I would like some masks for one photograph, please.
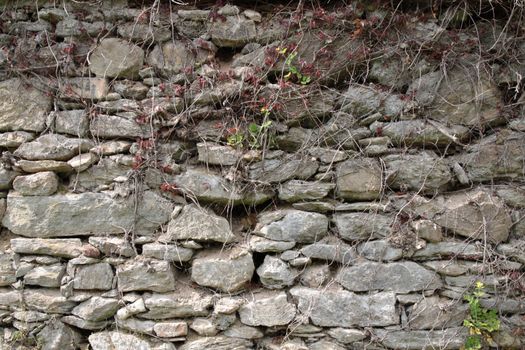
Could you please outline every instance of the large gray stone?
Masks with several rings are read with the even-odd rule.
[[[170,41],[163,44],[156,45],[149,55],[147,61],[149,65],[159,70],[165,75],[171,75],[179,73],[188,67],[193,67],[195,60],[195,56],[190,49],[183,42],[179,41],[174,42]]]
[[[81,334],[76,330],[57,320],[52,320],[46,324],[44,328],[37,334],[37,342],[42,345],[41,350],[56,350],[74,348],[78,346],[81,342],[82,338]]]
[[[353,262],[357,257],[355,248],[334,237],[326,237],[318,242],[305,246],[299,251],[305,256],[314,259],[318,259],[327,261],[331,263],[336,262],[343,264],[348,264]]]
[[[288,302],[286,293],[282,292],[265,292],[263,293],[253,295],[253,299],[240,307],[239,314],[241,322],[249,326],[264,326],[269,327],[287,325],[293,320],[296,314],[296,309],[293,303]]]
[[[89,343],[93,350],[127,350],[131,349],[150,350],[175,350],[175,346],[171,343],[156,343],[138,336],[119,331],[102,331],[104,332],[93,333],[88,337]]]
[[[390,261],[399,260],[403,255],[403,249],[393,247],[387,240],[373,240],[361,243],[357,248],[359,255],[367,259],[377,261]]]
[[[336,228],[341,238],[349,241],[360,240],[367,240],[371,238],[380,238],[388,236],[391,231],[391,226],[392,218],[385,215],[370,213],[338,213],[333,216],[333,220]]]
[[[101,114],[91,119],[90,128],[90,132],[94,137],[103,138],[125,138],[132,139],[141,138],[146,139],[151,137],[155,131],[148,123],[143,125],[136,122],[136,115],[133,113],[121,113],[118,115],[113,115]]]
[[[82,152],[87,152],[94,146],[93,142],[87,139],[80,139],[70,138],[57,134],[45,134],[30,142],[22,144],[14,153],[15,155],[28,160],[68,160]]]
[[[347,327],[360,326],[364,327],[379,326],[386,326],[398,324],[399,320],[399,316],[396,310],[396,302],[395,293],[391,292],[384,292],[367,295],[360,295],[345,291],[337,290],[321,290],[312,288],[300,287],[295,287],[290,290],[290,294],[298,301],[298,308],[300,312],[309,317],[314,325],[325,327]]]
[[[199,338],[188,341],[179,348],[181,350],[199,350],[203,349],[210,350],[248,350],[253,349],[253,345],[251,341],[244,339],[222,336]]]
[[[270,255],[266,255],[263,264],[258,267],[256,271],[259,277],[261,282],[266,288],[271,289],[281,289],[287,286],[291,286],[299,272],[291,268],[283,261]]]
[[[294,155],[290,155],[283,158],[275,159],[267,159],[252,165],[249,169],[249,178],[255,180],[267,183],[281,183],[291,179],[299,179],[306,180],[314,175],[317,171],[319,166],[318,163],[310,158]]]
[[[13,187],[16,191],[22,195],[31,196],[47,196],[51,195],[57,191],[58,185],[58,179],[57,175],[53,172],[40,172],[30,175],[20,176],[16,177],[13,183]]]
[[[75,302],[67,299],[66,297],[62,296],[58,289],[46,289],[42,288],[36,289],[27,289],[29,288],[23,290],[23,296],[25,303],[29,309],[37,310],[46,313],[51,313],[68,314],[76,306]]]
[[[91,23],[77,20],[72,17],[66,17],[65,19],[57,23],[55,32],[57,36],[62,37],[77,36],[86,35],[95,36],[100,34],[100,32],[104,30],[105,26],[105,22],[97,22]]]
[[[413,306],[410,312],[408,323],[410,329],[438,329],[454,327],[458,327],[462,325],[463,321],[467,316],[467,312],[468,306],[465,304],[457,304],[459,302],[435,296],[423,298]]]
[[[264,213],[259,216],[259,222],[256,227],[254,233],[269,239],[280,241],[288,241],[304,243],[309,243],[317,241],[326,235],[328,230],[328,220],[325,215],[317,213],[306,212],[297,210],[279,210],[279,211]]]
[[[442,227],[451,231],[461,236],[477,239],[486,239],[493,243],[500,243],[506,241],[510,233],[510,229],[512,225],[512,220],[505,207],[503,201],[486,190],[482,188],[479,188],[467,191],[462,191],[437,197],[435,199],[425,201],[415,209],[417,212],[426,216]]]
[[[20,235],[30,237],[42,237],[88,235],[95,233],[101,234],[124,233],[132,229],[138,234],[152,235],[159,226],[167,222],[173,209],[171,202],[152,192],[146,190],[139,198],[138,206],[135,211],[134,198],[114,199],[103,193],[62,194],[51,196],[24,197],[12,192],[8,197],[7,209],[2,224],[13,232]]]
[[[210,294],[206,294],[202,291],[193,289],[186,287],[171,293],[160,294],[158,293],[150,294],[148,293],[144,294],[144,303],[148,312],[140,314],[141,318],[150,319],[165,319],[191,317],[208,316],[213,305],[213,299]]]
[[[77,238],[63,239],[39,239],[15,238],[11,240],[11,248],[15,253],[24,254],[39,254],[46,255],[69,258],[75,258],[82,254],[82,244],[81,240]]]
[[[87,112],[84,110],[64,110],[66,111],[61,111],[50,113],[47,119],[47,126],[52,130],[59,133],[64,133],[80,137],[84,137],[87,133],[89,128],[89,121]]]
[[[198,143],[197,145],[198,157],[199,161],[207,164],[227,166],[231,166],[237,164],[242,156],[242,152],[233,148],[229,146],[224,146],[212,143]]]
[[[395,190],[410,191],[417,191],[423,193],[446,189],[447,184],[452,180],[452,175],[449,166],[444,159],[439,157],[433,152],[427,151],[414,155],[391,155],[383,158],[386,168],[386,179],[388,186]]]
[[[440,242],[438,243],[427,243],[424,248],[415,252],[412,257],[416,259],[425,259],[453,257],[476,260],[482,258],[484,253],[483,248],[479,245],[470,243],[458,242]]]
[[[66,270],[64,265],[52,265],[48,266],[38,266],[33,269],[24,275],[24,283],[27,285],[34,285],[44,287],[53,287],[57,288],[60,287],[62,278],[65,274]]]
[[[319,200],[324,198],[328,195],[330,191],[334,189],[335,185],[331,183],[315,182],[310,182],[298,180],[291,180],[281,185],[279,189],[279,199],[283,200],[287,202],[293,202],[311,200]]]
[[[14,78],[0,82],[0,131],[17,130],[23,130],[40,132],[44,130],[45,126],[46,117],[52,106],[52,99],[39,89],[31,85],[26,85],[20,78]]]
[[[158,239],[162,242],[166,242],[181,240],[193,240],[209,242],[218,242],[225,243],[233,241],[235,238],[231,230],[228,220],[213,213],[213,211],[192,204],[184,206],[178,215],[177,215],[170,220],[166,233]]]
[[[138,77],[138,72],[142,67],[144,59],[144,51],[139,47],[121,39],[115,38],[107,38],[101,40],[98,46],[94,49],[89,58],[89,68],[96,76],[112,78],[124,78],[133,79]]]
[[[221,21],[221,20],[213,22],[209,29],[209,33],[211,36],[212,42],[219,47],[241,47],[255,39],[257,34],[255,24],[252,20],[246,19],[240,16],[228,16],[225,21]]]
[[[382,189],[382,172],[377,160],[370,158],[360,158],[346,161],[337,165],[337,195],[344,199],[356,201],[363,200],[374,200],[380,197]]]
[[[74,267],[74,271],[73,288],[83,290],[110,290],[113,286],[114,273],[112,267],[107,263],[95,263],[97,264],[83,265],[78,265]]]
[[[47,160],[39,160],[35,161],[25,160],[20,160],[15,164],[19,167],[25,172],[30,173],[34,173],[48,171],[52,171],[58,173],[68,173],[74,170],[68,163],[63,161]]]
[[[106,79],[102,78],[79,78],[68,78],[63,81],[60,86],[61,97],[66,99],[75,100],[80,100],[84,99],[91,100],[100,100],[106,97],[109,91],[109,87]]]
[[[70,313],[88,321],[102,321],[112,317],[117,311],[119,304],[117,299],[109,298],[103,298],[98,296],[94,296],[89,299],[81,303],[74,308]]]
[[[412,106],[411,102],[403,100],[400,96],[381,91],[380,91],[372,86],[365,86],[353,84],[342,95],[339,99],[339,103],[342,111],[350,113],[357,116],[365,116],[377,112],[391,117],[395,117],[409,110]]]
[[[267,201],[273,196],[273,192],[263,188],[256,188],[250,191],[243,191],[240,186],[226,181],[223,177],[204,170],[189,170],[184,173],[175,177],[176,184],[185,192],[203,202],[210,203],[227,204],[238,205],[242,204],[249,205],[260,204]]]
[[[125,263],[118,266],[116,272],[118,280],[118,289],[123,292],[136,291],[144,291],[167,292],[175,289],[175,271],[170,263],[171,262],[139,257],[133,260],[129,260]]]
[[[255,268],[251,253],[238,249],[229,251],[227,250],[213,250],[204,252],[196,257],[192,262],[191,277],[193,281],[202,286],[214,288],[227,293],[237,291],[243,288],[252,278]]]
[[[359,292],[374,290],[378,290],[393,291],[397,293],[407,293],[415,291],[430,290],[439,289],[442,285],[440,276],[434,272],[428,270],[416,263],[409,261],[404,262],[397,262],[384,264],[375,262],[363,262],[356,265],[341,268],[336,278],[339,283],[349,290]]]
[[[400,347],[405,350],[426,350],[441,349],[445,350],[450,349],[459,349],[464,345],[467,332],[466,328],[462,327],[458,328],[451,328],[442,330],[422,331],[404,331],[378,330],[374,333],[380,340],[381,344],[391,349],[399,349]]]

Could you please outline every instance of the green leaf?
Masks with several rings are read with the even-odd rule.
[[[254,123],[250,123],[248,127],[249,132],[253,134],[256,134],[260,132],[260,127],[256,124]]]

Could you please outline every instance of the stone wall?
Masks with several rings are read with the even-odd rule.
[[[35,2],[3,1],[0,17],[0,177],[2,229],[0,236],[0,349],[223,350],[458,349],[465,343],[468,306],[463,298],[478,280],[486,285],[482,306],[497,310],[502,329],[493,335],[493,347],[516,349],[525,347],[525,310],[523,265],[525,261],[525,97],[521,96],[525,74],[523,9],[476,2],[427,7],[424,0],[390,8],[390,2],[329,3],[324,7],[273,2],[254,9],[250,2],[223,5],[203,2],[197,8],[166,1]]]

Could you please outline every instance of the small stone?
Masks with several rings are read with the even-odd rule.
[[[123,292],[144,290],[146,291],[167,292],[175,289],[175,272],[172,266],[169,262],[139,257],[132,260],[129,260],[124,264],[117,266],[118,289]]]
[[[78,155],[69,160],[68,163],[75,171],[80,172],[81,172],[88,169],[91,165],[98,161],[98,156],[90,152]]]
[[[93,142],[86,139],[78,139],[70,138],[57,134],[45,134],[30,142],[22,144],[14,153],[15,155],[28,160],[68,160],[72,158],[77,154],[81,152],[86,152],[93,147]]]
[[[343,151],[330,149],[330,148],[313,147],[308,149],[309,154],[318,159],[325,164],[331,164],[340,162],[345,160],[348,158],[348,154]]]
[[[113,280],[114,274],[110,264],[106,263],[96,263],[98,264],[82,265],[75,266],[74,273],[73,288],[81,290],[110,290],[113,286]]]
[[[64,80],[60,88],[61,96],[62,98],[66,98],[72,100],[82,99],[95,100],[105,99],[108,94],[109,90],[108,82],[103,78],[69,78]]]
[[[342,163],[337,166],[337,194],[344,199],[354,201],[379,199],[382,189],[382,172],[376,159],[362,158],[361,159],[349,160]]]
[[[273,257],[269,255],[266,255],[263,264],[256,270],[261,282],[266,288],[271,289],[281,289],[287,286],[292,285],[295,279],[299,272],[290,269],[288,265],[280,259]]]
[[[300,279],[301,284],[307,287],[317,288],[325,284],[330,279],[331,275],[330,269],[328,265],[314,264],[313,265],[306,267],[302,273]]]
[[[257,252],[261,253],[272,252],[281,252],[292,248],[295,246],[295,242],[276,241],[253,235],[255,236],[250,237],[249,245],[251,250]]]
[[[262,16],[259,12],[252,10],[251,10],[248,9],[243,11],[243,15],[247,18],[257,23],[262,21]]]
[[[227,166],[231,166],[237,164],[243,153],[233,148],[234,147],[220,145],[211,143],[197,143],[198,157],[199,161],[207,164]]]
[[[357,257],[355,249],[349,245],[334,237],[327,237],[317,242],[303,247],[300,251],[306,257],[313,259],[319,259],[331,262],[338,262],[345,265],[354,262]]]
[[[328,230],[328,220],[325,215],[317,213],[305,212],[297,210],[279,210],[279,211],[264,213],[259,216],[259,222],[256,227],[254,233],[273,240],[294,242],[307,243],[314,242],[320,239],[326,235]]]
[[[166,244],[150,243],[142,245],[142,255],[146,257],[150,257],[171,262],[175,262],[180,263],[185,262],[191,260],[193,254],[193,250],[174,245]]]
[[[71,312],[72,314],[81,318],[88,321],[92,321],[96,322],[105,320],[113,317],[113,316],[117,311],[119,304],[117,299],[105,298],[94,296],[89,299],[81,303],[74,308]]]
[[[17,148],[22,144],[34,140],[35,136],[33,133],[22,131],[14,131],[12,132],[6,132],[0,134],[0,147],[7,148]]]
[[[218,313],[231,314],[237,311],[239,307],[244,303],[241,299],[226,297],[223,298],[219,299],[215,305],[214,310],[215,313]]]
[[[327,334],[341,343],[346,344],[350,344],[365,339],[367,336],[366,332],[357,329],[341,328],[333,328],[329,330],[328,329]]]
[[[89,237],[89,243],[95,247],[106,256],[114,255],[118,256],[131,257],[137,255],[132,246],[126,239],[117,237],[95,237]]]
[[[15,253],[22,254],[39,254],[62,257],[69,258],[74,258],[80,256],[82,253],[82,245],[81,240],[77,238],[63,239],[41,239],[15,238],[10,241],[11,248]]]
[[[58,179],[57,175],[53,172],[41,172],[31,175],[19,176],[14,180],[13,185],[14,189],[22,195],[33,196],[44,196],[51,195],[57,191],[58,185]]]
[[[188,288],[182,288],[175,292],[162,294],[154,293],[144,294],[144,302],[148,312],[141,314],[141,318],[158,320],[159,319],[164,319],[207,316],[213,305],[213,300],[211,295],[200,291]]]
[[[190,327],[193,330],[198,334],[202,336],[213,336],[217,334],[218,332],[213,322],[209,319],[197,318],[198,319],[194,319]]]
[[[139,298],[130,304],[118,310],[116,315],[117,319],[122,320],[128,319],[130,317],[136,314],[142,313],[147,311],[146,307],[145,306],[143,298]]]
[[[156,335],[162,338],[166,338],[179,337],[186,336],[188,332],[188,327],[186,322],[161,322],[154,325],[153,329]]]
[[[28,160],[20,160],[15,164],[25,172],[30,173],[34,173],[41,172],[50,171],[58,173],[70,173],[73,169],[68,163],[63,161],[47,160],[32,161]]]
[[[403,255],[403,250],[392,246],[385,240],[376,240],[372,241],[369,241],[362,243],[358,246],[357,251],[360,255],[367,259],[375,261],[393,261],[401,259]]]
[[[309,200],[319,200],[324,198],[328,195],[330,191],[334,189],[335,185],[329,183],[309,182],[298,180],[291,180],[280,186],[279,193],[279,199],[289,202],[293,202]]]
[[[43,287],[60,287],[62,278],[66,271],[65,266],[61,265],[53,265],[49,266],[39,266],[33,269],[27,273],[24,277],[24,283],[27,285],[35,285]]]
[[[91,149],[90,148],[90,152],[94,153],[101,156],[105,156],[128,152],[131,146],[131,142],[127,141],[108,141],[97,145]]]

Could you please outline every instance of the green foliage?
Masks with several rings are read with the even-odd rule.
[[[292,64],[294,63],[292,63],[297,55],[297,52],[291,52],[287,57],[285,61],[285,63],[288,67],[289,73],[284,77],[287,81],[292,75],[296,77],[298,82],[303,85],[310,83],[311,79],[311,77],[307,75],[302,74],[297,67]],[[286,49],[282,49],[277,51],[283,55],[286,51]]]
[[[480,298],[484,296],[484,284],[478,281],[472,294],[465,295],[464,298],[469,304],[469,316],[464,320],[463,325],[469,329],[469,335],[463,348],[465,350],[478,350],[482,348],[484,341],[490,342],[492,340],[491,333],[500,330],[500,322],[496,310],[488,309],[481,306],[480,302]]]
[[[265,138],[268,136],[268,131],[272,123],[272,120],[267,120],[260,125],[253,123],[249,124],[248,128],[249,136],[249,143],[251,148],[256,149],[261,147],[264,143]]]
[[[238,146],[243,144],[244,140],[244,135],[241,133],[239,133],[237,132],[227,137],[227,144],[230,146]]]

